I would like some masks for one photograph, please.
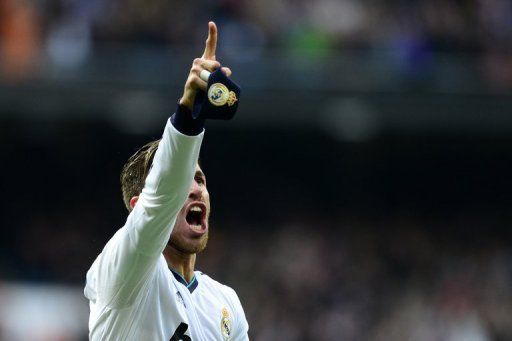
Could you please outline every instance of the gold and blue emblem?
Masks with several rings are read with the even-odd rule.
[[[229,91],[225,85],[221,83],[213,83],[208,90],[208,98],[211,104],[215,105],[216,106],[222,106],[226,104],[228,100],[229,96]]]
[[[222,106],[228,103],[228,106],[232,106],[238,100],[235,91],[229,91],[225,85],[221,83],[213,83],[208,90],[208,98],[211,104],[218,106]]]
[[[211,73],[208,79],[206,91],[199,91],[196,95],[192,112],[193,119],[208,119],[227,120],[232,119],[236,112],[239,104],[241,91],[240,87],[223,73],[219,67],[218,69]]]
[[[229,94],[227,102],[228,106],[230,106],[234,105],[237,100],[238,100],[235,92],[234,91],[230,91]]]
[[[224,307],[222,310],[222,316],[220,325],[221,329],[221,332],[225,341],[226,341],[230,340],[232,331],[232,324],[228,310]]]

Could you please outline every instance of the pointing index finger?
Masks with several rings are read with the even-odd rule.
[[[203,54],[203,58],[213,60],[215,60],[216,47],[217,43],[217,28],[216,24],[212,21],[211,20],[208,24],[209,30],[208,37],[206,41],[206,44],[205,49]]]

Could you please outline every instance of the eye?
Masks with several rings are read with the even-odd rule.
[[[195,177],[195,180],[198,184],[203,185],[205,184],[205,180],[204,177],[198,175],[198,176]]]

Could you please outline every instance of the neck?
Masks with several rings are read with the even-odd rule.
[[[196,258],[196,254],[185,253],[176,249],[172,246],[168,245],[165,249],[163,253],[167,263],[168,267],[181,275],[187,282],[191,281],[194,275],[194,270]]]

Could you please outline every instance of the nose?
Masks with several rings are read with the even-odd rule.
[[[202,198],[202,194],[203,190],[196,180],[194,180],[189,191],[189,198],[193,199],[194,200],[199,200]]]

